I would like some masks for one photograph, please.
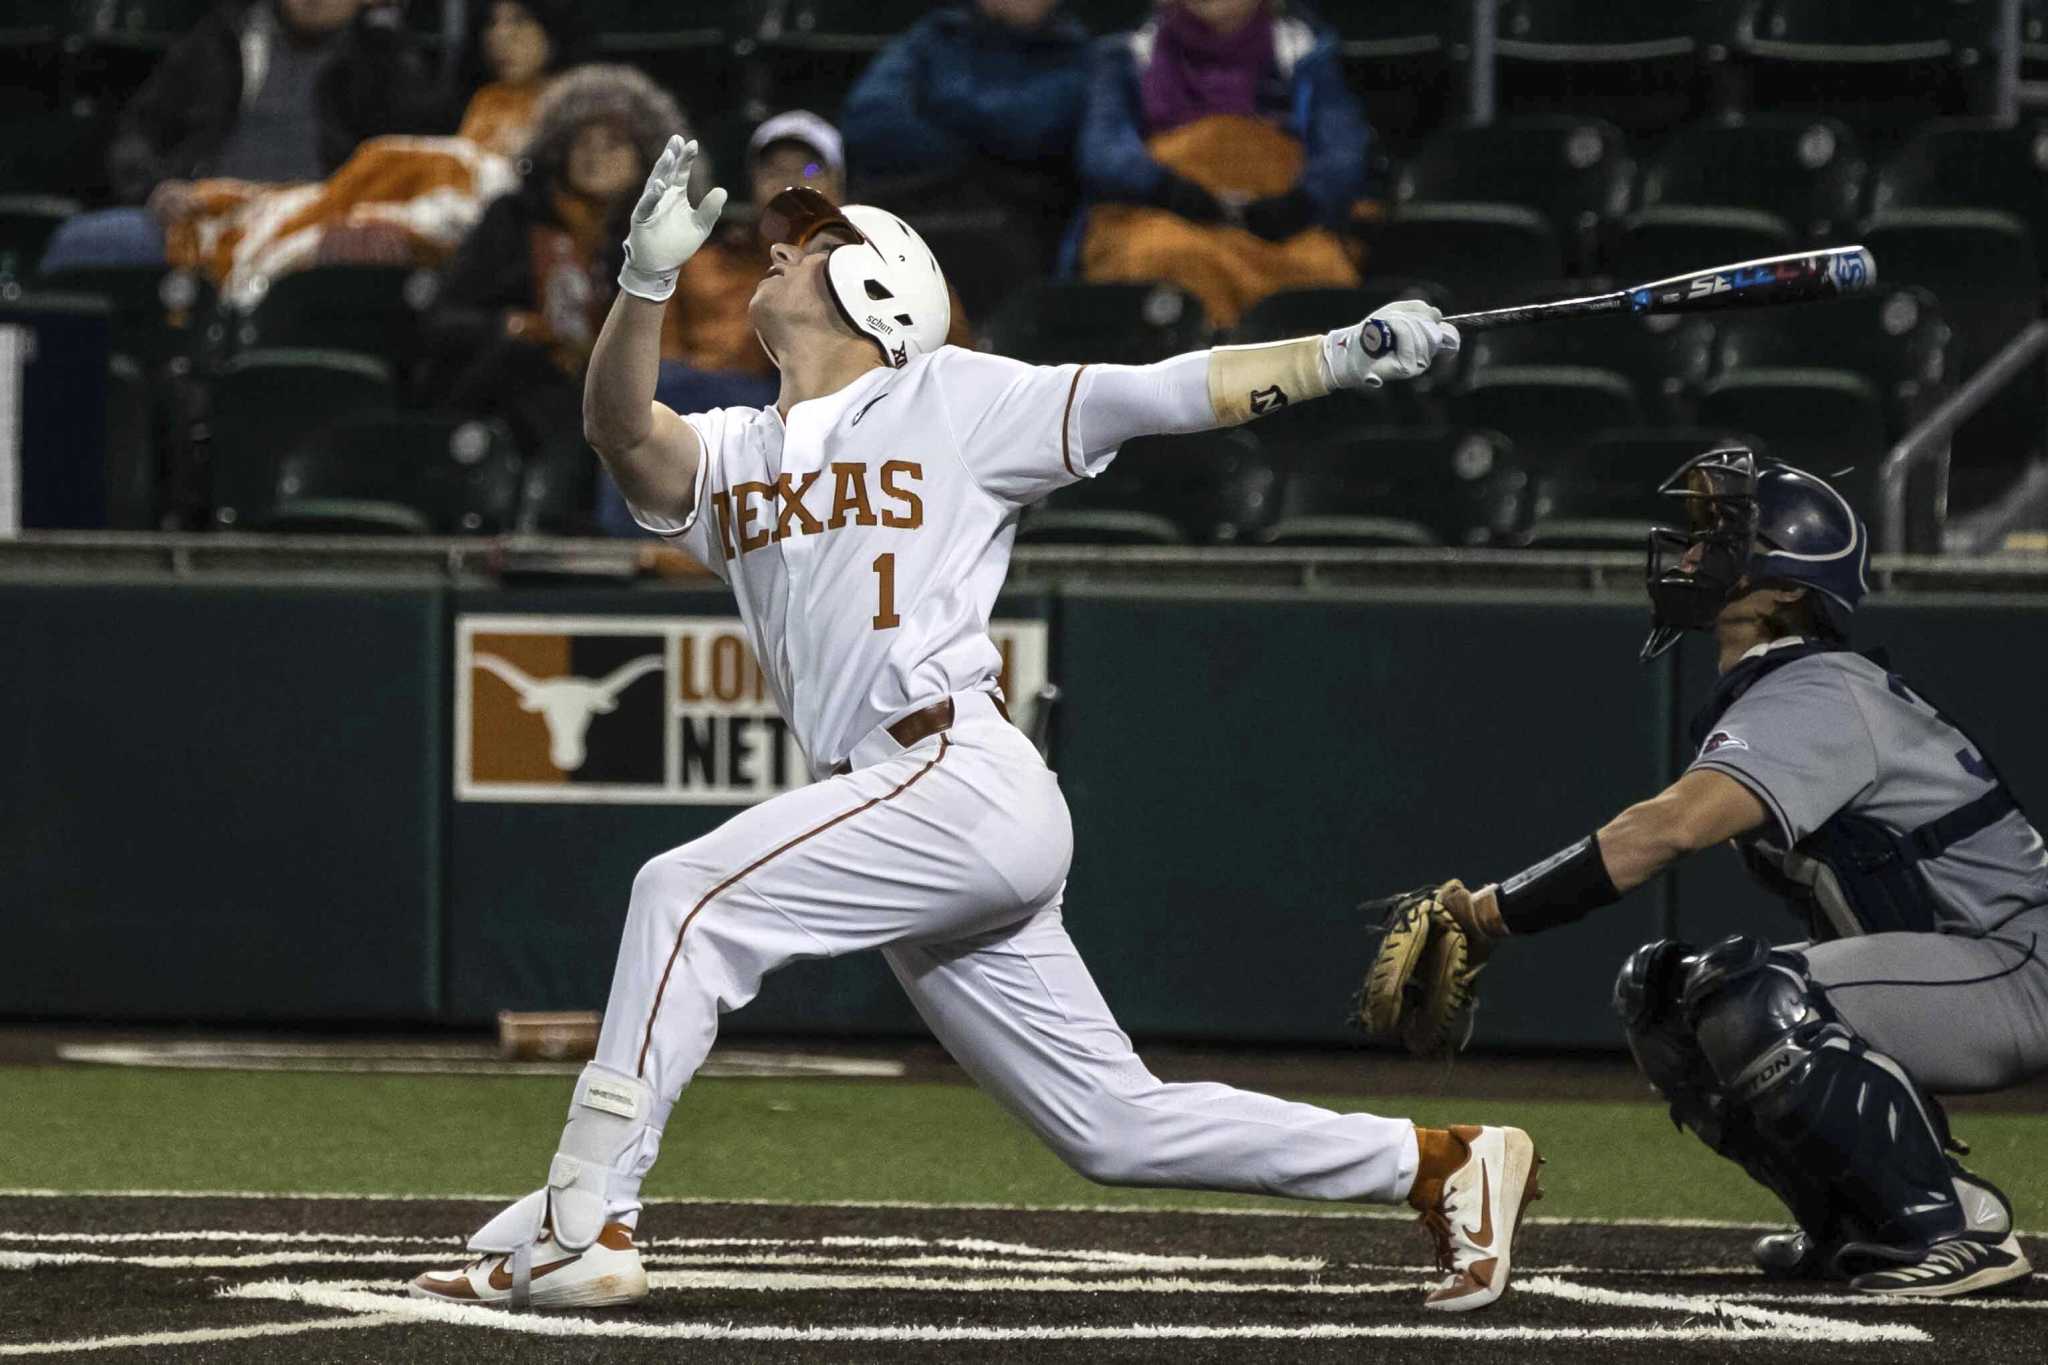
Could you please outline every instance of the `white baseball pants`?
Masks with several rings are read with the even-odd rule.
[[[1410,1121],[1335,1112],[1216,1084],[1164,1084],[1150,1073],[1112,1017],[1062,924],[1061,899],[1072,850],[1071,821],[1055,778],[1023,735],[999,716],[985,693],[957,694],[955,726],[905,750],[879,728],[853,751],[853,771],[760,803],[710,834],[649,861],[636,878],[596,1061],[648,1082],[657,1100],[652,1123],[610,1178],[610,1216],[632,1223],[670,1111],[714,1043],[719,1014],[746,1005],[769,972],[792,961],[880,948],[929,1027],[969,1075],[1085,1176],[1103,1183],[1228,1190],[1326,1200],[1401,1201],[1414,1181],[1418,1152]]]

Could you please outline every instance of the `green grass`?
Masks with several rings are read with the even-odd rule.
[[[516,1195],[539,1183],[564,1115],[569,1086],[565,1079],[197,1073],[112,1069],[0,1069],[0,1188],[316,1191]],[[1283,1206],[1278,1200],[1177,1191],[1106,1189],[1075,1176],[993,1103],[967,1085],[705,1079],[688,1090],[668,1130],[648,1195],[799,1201],[872,1200],[1178,1206]],[[1648,1104],[1512,1101],[1478,1105],[1452,1098],[1299,1096],[1434,1123],[1483,1118],[1527,1127],[1547,1154],[1545,1214],[1574,1216],[1763,1219],[1778,1216],[1772,1200]],[[2030,1157],[2048,1136],[2048,1117],[1978,1113],[1957,1124],[1977,1152],[1971,1164],[2007,1188],[2028,1227],[2048,1224],[2048,1168]]]

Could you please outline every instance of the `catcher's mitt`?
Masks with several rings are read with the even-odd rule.
[[[1466,934],[1444,904],[1442,896],[1458,882],[1365,902],[1360,908],[1373,926],[1367,931],[1378,939],[1377,949],[1354,1003],[1354,1020],[1369,1037],[1384,1041],[1401,1040],[1415,1055],[1436,1056],[1456,1052],[1469,1040],[1476,1004],[1474,983],[1482,967]]]

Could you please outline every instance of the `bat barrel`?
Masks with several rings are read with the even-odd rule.
[[[1632,286],[1612,293],[1449,316],[1443,320],[1467,331],[1624,311],[1640,313],[1683,313],[1806,302],[1836,297],[1870,288],[1877,278],[1873,254],[1858,244],[1729,264]]]

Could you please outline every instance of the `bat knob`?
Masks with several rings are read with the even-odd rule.
[[[1871,287],[1876,281],[1877,275],[1874,257],[1868,249],[1858,245],[1841,249],[1830,256],[1825,275],[1832,283],[1837,293],[1844,294],[1858,291]]]

